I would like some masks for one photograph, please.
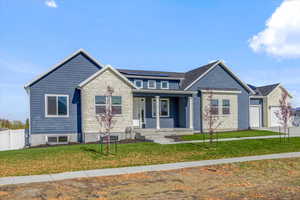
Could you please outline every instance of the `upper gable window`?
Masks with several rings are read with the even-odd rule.
[[[148,88],[151,89],[156,89],[156,80],[148,80]]]
[[[69,96],[67,95],[58,95],[46,94],[45,97],[45,116],[48,117],[68,117],[69,115]]]
[[[134,85],[138,88],[143,88],[143,81],[141,80],[134,80]]]
[[[161,89],[169,89],[169,81],[161,81]]]

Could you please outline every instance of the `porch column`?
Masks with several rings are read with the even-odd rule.
[[[159,96],[155,96],[156,104],[156,129],[160,129],[160,97]]]
[[[193,97],[188,97],[189,107],[189,128],[191,129],[195,128],[193,127],[193,123],[194,119],[193,120],[194,115],[193,102]]]

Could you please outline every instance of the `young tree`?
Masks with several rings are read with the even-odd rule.
[[[103,113],[96,115],[97,120],[100,126],[99,134],[104,136],[106,144],[106,153],[108,154],[110,150],[110,145],[111,129],[112,129],[115,122],[113,119],[114,116],[112,110],[112,95],[114,91],[114,90],[112,87],[108,86],[107,89],[105,97],[106,97],[106,106]]]
[[[216,130],[222,123],[222,121],[220,121],[219,113],[218,109],[218,105],[214,105],[213,92],[211,89],[208,89],[207,98],[206,97],[207,103],[207,104],[204,108],[203,115],[203,119],[205,123],[208,127],[207,127],[209,135],[210,135],[210,143],[214,142],[213,141],[213,137]]]
[[[289,95],[288,94],[285,90],[281,88],[281,97],[279,100],[279,111],[275,111],[275,114],[283,130],[283,131],[285,135],[288,131],[288,128],[289,124],[291,121],[292,115],[293,117],[292,107],[288,100]]]

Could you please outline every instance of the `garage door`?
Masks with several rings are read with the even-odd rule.
[[[261,110],[260,106],[250,106],[250,127],[255,128],[256,126],[256,128],[261,126],[261,113],[260,108]]]
[[[279,122],[278,118],[277,118],[275,113],[280,111],[280,107],[274,107],[276,106],[272,107],[271,106],[270,113],[271,122],[270,126],[273,127],[277,127],[281,126]]]

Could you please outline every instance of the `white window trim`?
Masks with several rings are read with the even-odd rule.
[[[107,107],[109,103],[108,100],[107,96],[103,95],[95,95],[94,100],[94,108],[95,114],[96,116],[100,116],[102,114],[97,114],[96,111],[96,106],[103,106]],[[96,104],[96,96],[104,96],[105,98],[106,104]],[[115,105],[111,104],[111,106],[120,106],[121,108],[121,114],[115,114],[112,116],[121,116],[123,113],[123,100],[122,96],[120,96],[121,98],[121,104],[119,105]],[[113,94],[112,98],[114,96]]]
[[[106,107],[108,103],[107,101],[107,97],[104,95],[95,95],[94,100],[94,107],[96,116],[100,116],[100,114],[97,114],[96,111],[96,106],[105,106]],[[96,97],[98,96],[104,96],[105,98],[105,102],[107,103],[103,104],[96,104]]]
[[[123,113],[123,97],[121,96],[115,96],[115,97],[121,97],[121,104],[115,104],[111,103],[111,106],[117,106],[121,107],[121,114],[115,114],[112,116],[121,116]],[[114,97],[114,94],[113,96],[111,97]]]
[[[45,117],[48,118],[68,118],[69,116],[69,95],[55,94],[45,94]],[[47,102],[48,97],[67,97],[67,115],[48,115],[48,100]],[[58,113],[58,102],[57,100],[56,112]]]
[[[212,105],[212,104],[210,101],[211,106],[210,104],[211,108],[213,108],[217,107],[218,114],[215,114],[211,113],[211,115],[218,116],[220,115],[220,103],[219,99],[211,99],[211,101],[215,100],[219,103],[218,104],[217,106]],[[222,112],[221,111],[221,113],[222,113]]]
[[[148,80],[148,89],[156,89],[156,80]],[[150,81],[154,81],[154,87],[150,87]]]
[[[54,144],[52,145],[57,144],[68,144],[70,141],[70,136],[68,135],[52,135],[54,136],[47,135],[45,139],[46,140],[46,144],[51,144],[49,145]],[[57,138],[57,142],[50,142],[48,141],[48,137],[56,137]],[[67,137],[67,142],[59,142],[59,137]]]
[[[140,89],[143,88],[143,80],[135,79],[134,82],[134,86],[135,84],[136,88]],[[136,84],[136,82],[140,82],[139,81],[141,82],[141,87],[138,87]]]
[[[169,88],[169,81],[165,81],[161,81],[161,89],[170,89]],[[163,84],[164,82],[167,83],[167,87],[165,88],[163,86]]]
[[[222,115],[230,115],[231,113],[231,101],[228,99],[222,99]],[[229,108],[229,113],[228,114],[224,114],[223,109],[224,108]],[[224,106],[223,102],[224,104],[223,100],[225,100],[229,101],[229,106]]]
[[[170,99],[168,98],[160,98],[160,101],[165,100],[169,103],[167,103],[168,107],[168,115],[161,115],[161,105],[160,108],[160,117],[164,117],[162,118],[166,117],[170,117]],[[155,113],[153,112],[156,111],[156,108],[154,111],[154,108],[153,104],[157,102],[154,101],[157,99],[153,98],[152,99],[152,117],[154,118],[157,116],[153,114]],[[159,106],[160,104],[162,102],[159,102]]]

